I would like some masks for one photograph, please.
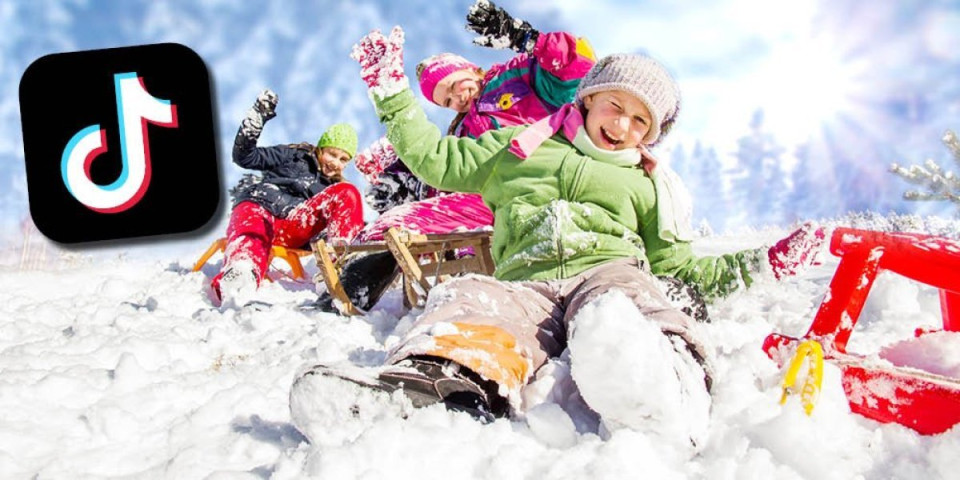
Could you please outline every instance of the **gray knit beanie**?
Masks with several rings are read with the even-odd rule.
[[[680,96],[678,87],[672,77],[660,63],[647,56],[636,54],[613,54],[600,59],[583,78],[576,93],[576,102],[582,105],[583,98],[591,94],[611,90],[620,90],[630,93],[642,101],[648,108],[653,118],[651,127],[644,139],[645,143],[653,144],[669,131],[679,111]]]

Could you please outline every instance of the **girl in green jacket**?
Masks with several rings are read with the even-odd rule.
[[[353,49],[379,115],[400,158],[420,179],[441,190],[479,193],[495,215],[493,245],[497,277],[469,276],[454,279],[431,290],[423,314],[388,356],[386,365],[363,379],[322,365],[308,370],[295,382],[291,403],[294,419],[307,436],[324,435],[306,412],[324,391],[345,380],[388,392],[399,389],[417,405],[440,402],[482,417],[497,417],[522,408],[522,390],[540,366],[595,329],[618,328],[617,322],[631,322],[647,334],[635,338],[637,358],[614,362],[596,355],[571,355],[571,372],[586,403],[599,414],[607,431],[623,427],[651,431],[684,443],[701,444],[707,428],[712,377],[711,350],[695,321],[670,305],[652,274],[668,274],[698,285],[707,294],[721,294],[750,281],[749,273],[763,263],[762,249],[715,257],[695,258],[688,242],[679,241],[662,231],[654,158],[645,149],[667,133],[677,117],[680,97],[677,85],[663,66],[647,57],[628,53],[601,58],[581,82],[573,103],[533,125],[489,131],[476,139],[443,136],[427,119],[407,85],[402,65],[402,32],[397,26],[388,39],[375,30]],[[578,315],[612,296],[630,299],[638,314],[580,325]],[[642,385],[644,378],[657,378],[662,389],[629,392],[636,398],[610,400],[609,389],[617,384]],[[663,408],[677,401],[682,405],[683,416],[666,417],[677,408]],[[817,242],[799,241],[792,244],[809,246]]]

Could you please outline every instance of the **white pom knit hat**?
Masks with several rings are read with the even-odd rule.
[[[649,57],[638,54],[613,54],[600,59],[583,78],[576,93],[576,102],[582,104],[583,98],[594,93],[611,90],[620,90],[630,93],[642,101],[648,108],[653,118],[651,128],[643,139],[645,143],[653,144],[669,131],[679,111],[680,95],[678,87],[673,78],[661,64]]]

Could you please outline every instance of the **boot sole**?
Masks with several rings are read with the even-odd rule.
[[[382,384],[374,377],[370,377],[369,369],[353,366],[338,366],[316,365],[306,370],[298,376],[291,388],[290,399],[291,419],[294,425],[314,445],[341,445],[355,440],[375,423],[385,419],[405,418],[411,413],[413,406],[408,398],[399,393],[392,393],[397,389]]]

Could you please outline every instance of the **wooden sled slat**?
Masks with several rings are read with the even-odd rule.
[[[332,250],[322,239],[317,239],[313,245],[313,251],[319,270],[318,274],[322,279],[328,291],[334,299],[342,303],[345,315],[356,315],[360,313],[352,303],[342,286],[337,269],[332,260],[330,254]]]
[[[331,257],[341,260],[351,252],[377,252],[390,251],[402,270],[405,296],[407,306],[422,306],[431,288],[451,275],[470,273],[493,274],[495,268],[490,250],[492,232],[487,231],[444,234],[416,234],[403,230],[392,228],[384,234],[385,241],[343,246],[331,246],[319,240],[313,244],[320,275],[328,291],[348,309],[348,316],[362,313],[350,302],[339,280],[339,265],[335,264]],[[475,256],[450,260],[446,259],[448,252],[469,247],[474,249]]]

